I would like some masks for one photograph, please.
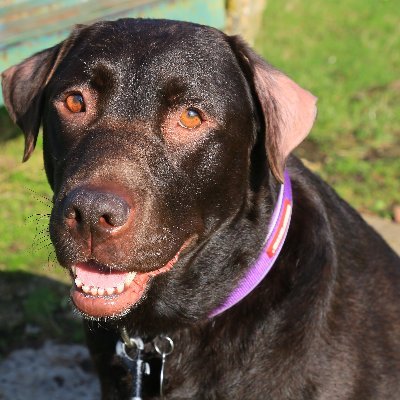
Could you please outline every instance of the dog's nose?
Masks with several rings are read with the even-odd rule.
[[[111,234],[128,223],[130,213],[131,209],[126,201],[121,197],[114,193],[88,188],[77,188],[69,193],[65,200],[63,211],[63,217],[70,228],[80,231],[85,231],[89,229],[92,233],[103,235],[106,234]]]

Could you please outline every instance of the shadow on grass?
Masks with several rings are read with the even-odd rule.
[[[0,272],[0,357],[15,349],[26,347],[40,347],[48,338],[63,343],[83,343],[84,339],[81,321],[73,311],[69,298],[70,287],[53,279],[29,273],[20,271],[16,272]]]
[[[0,143],[2,143],[7,141],[13,139],[22,134],[22,131],[13,123],[6,110],[4,106],[0,106]]]

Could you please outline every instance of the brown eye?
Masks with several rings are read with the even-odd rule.
[[[189,108],[182,113],[180,117],[179,124],[183,127],[188,129],[192,129],[196,128],[200,126],[202,122],[202,120],[199,114],[195,109]]]
[[[85,110],[85,106],[83,98],[84,97],[80,94],[71,94],[66,98],[65,102],[67,109],[73,113],[77,113],[84,112]]]

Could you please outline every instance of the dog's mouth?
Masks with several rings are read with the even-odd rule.
[[[181,252],[186,246],[186,241],[173,258],[162,267],[158,269],[143,273],[137,272],[123,272],[114,270],[106,267],[94,261],[90,261],[76,264],[72,267],[72,273],[74,281],[71,298],[73,302],[79,311],[87,317],[92,318],[116,318],[125,315],[133,306],[137,304],[144,295],[147,289],[150,280],[157,275],[168,272],[177,262]]]

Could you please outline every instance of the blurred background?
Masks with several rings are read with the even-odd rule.
[[[99,19],[114,19],[122,17],[149,17],[187,20],[214,26],[231,34],[242,34],[264,58],[318,97],[318,118],[310,136],[297,152],[307,166],[327,180],[338,192],[380,230],[383,225],[385,234],[394,246],[398,246],[400,235],[399,227],[400,217],[400,9],[398,0],[307,0],[227,0],[160,1],[140,0],[65,0],[55,2],[47,0],[0,0],[0,71],[35,52],[60,42],[75,23],[89,23]],[[72,314],[68,298],[69,277],[57,264],[47,232],[48,217],[51,209],[51,195],[44,174],[40,137],[37,148],[29,162],[22,164],[23,138],[21,132],[11,123],[4,108],[0,107],[0,360],[13,350],[28,346],[39,348],[48,338],[63,343],[82,343],[83,337],[78,317]]]

